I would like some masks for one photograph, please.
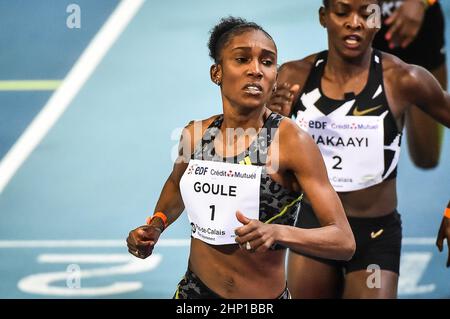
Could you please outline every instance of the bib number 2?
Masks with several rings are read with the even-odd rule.
[[[340,166],[339,166],[342,162],[342,158],[339,156],[333,156],[333,160],[337,161],[336,162],[333,166],[332,168],[337,170],[341,170],[344,169]]]

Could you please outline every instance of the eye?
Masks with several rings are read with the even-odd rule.
[[[335,14],[340,17],[343,17],[347,15],[347,13],[345,12],[336,12]]]
[[[248,60],[248,58],[240,57],[235,58],[235,60],[240,64],[246,63]]]
[[[263,59],[265,60],[262,60],[262,64],[266,66],[272,66],[274,64],[272,60],[267,59]]]

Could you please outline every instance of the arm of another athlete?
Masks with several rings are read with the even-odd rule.
[[[406,112],[406,119],[405,123],[407,132],[407,138],[409,154],[414,165],[422,169],[432,169],[437,167],[441,156],[444,128],[426,113],[422,112],[419,108],[413,107]]]
[[[416,107],[411,107],[406,113],[406,119],[407,139],[410,158],[417,167],[424,169],[436,168],[439,163],[442,147],[444,134],[444,127],[422,111]],[[444,64],[432,71],[433,76],[438,80],[444,90],[447,90],[447,66],[445,62]]]
[[[389,47],[392,49],[396,47],[406,48],[414,41],[422,25],[424,19],[426,8],[425,3],[421,0],[404,0],[400,7],[398,7],[390,17],[384,23],[390,27],[386,35],[386,39],[389,43]]]
[[[280,126],[280,167],[294,173],[301,187],[309,199],[322,227],[314,229],[304,229],[293,227],[280,227],[278,242],[294,250],[321,257],[340,260],[348,260],[353,256],[355,249],[355,241],[341,202],[338,196],[329,182],[323,158],[317,146],[309,135],[298,127],[293,121],[285,119]]]
[[[278,70],[277,87],[276,91],[273,94],[268,104],[270,109],[273,111],[288,117],[291,115],[294,102],[297,100],[298,96],[301,92],[306,81],[315,58],[315,54],[302,60],[288,62],[283,64]]]

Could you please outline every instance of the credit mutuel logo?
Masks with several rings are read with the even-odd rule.
[[[226,177],[235,178],[252,179],[256,179],[256,173],[248,174],[250,173],[243,173],[238,171],[228,170],[221,170],[211,169],[208,167],[204,167],[196,165],[198,164],[194,164],[188,168],[187,174],[190,175],[192,174],[197,175],[202,175],[204,176],[208,174],[212,176]]]

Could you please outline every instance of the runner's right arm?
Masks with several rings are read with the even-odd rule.
[[[178,152],[178,157],[174,165],[171,173],[165,183],[155,208],[155,212],[163,212],[167,217],[167,226],[174,222],[180,216],[184,209],[184,204],[181,195],[179,185],[181,179],[187,167],[195,145],[202,135],[203,129],[200,130],[201,135],[195,128],[202,127],[202,122],[191,122],[183,131],[180,140]],[[165,227],[162,218],[153,218],[149,225],[141,226],[131,231],[127,239],[128,251],[135,256],[144,259],[151,255],[154,247]]]

